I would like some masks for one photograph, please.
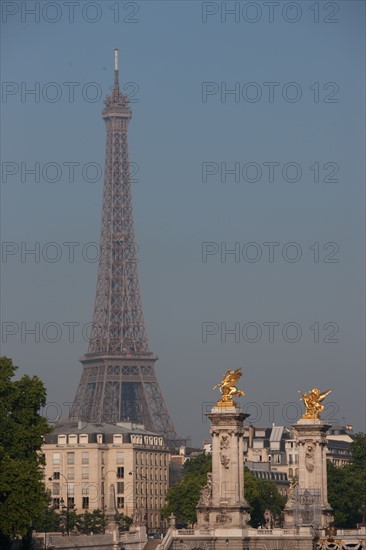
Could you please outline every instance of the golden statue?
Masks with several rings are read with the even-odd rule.
[[[245,395],[245,391],[237,389],[236,385],[239,379],[243,375],[240,368],[234,371],[229,369],[222,379],[220,383],[215,385],[213,389],[219,388],[222,395],[221,399],[217,402],[217,406],[226,407],[234,407],[235,403],[232,398],[234,395],[239,397]]]
[[[319,414],[323,411],[325,407],[321,403],[325,398],[328,395],[334,390],[330,389],[322,393],[320,391],[318,388],[314,388],[301,396],[300,400],[304,402],[306,408],[306,412],[300,419],[310,419],[315,420],[319,419]]]

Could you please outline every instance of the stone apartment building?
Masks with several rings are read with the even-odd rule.
[[[266,427],[249,425],[244,427],[244,460],[246,465],[257,477],[274,481],[282,494],[286,495],[290,481],[298,476],[298,466],[299,458],[298,451],[292,430],[284,426],[276,426]],[[348,463],[351,459],[350,443],[352,442],[352,426],[334,426],[330,428],[327,437],[327,459],[333,462],[336,466],[341,467]]]
[[[78,513],[97,509],[114,510],[135,518],[135,521],[147,524],[150,530],[160,529],[162,525],[160,510],[164,506],[169,483],[169,450],[165,445],[161,435],[144,430],[142,426],[125,423],[112,424],[61,421],[56,424],[53,432],[46,436],[42,450],[45,459],[44,478],[55,508],[67,507],[76,509]]]

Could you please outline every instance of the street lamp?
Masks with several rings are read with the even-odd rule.
[[[139,476],[140,478],[145,480],[145,492],[146,510],[145,514],[146,518],[146,534],[148,534],[148,485],[147,483],[148,477],[136,472],[136,476]],[[133,475],[133,473],[129,471],[129,475]]]
[[[362,521],[361,526],[365,526],[366,524],[365,520],[366,514],[366,505],[364,504],[362,504],[359,509],[359,512],[362,516]]]
[[[270,504],[271,508],[270,513],[270,528],[272,529],[274,526],[274,519],[273,508],[274,496],[272,490],[270,492]]]
[[[66,528],[67,536],[69,536],[69,486],[67,478],[60,472],[57,472],[58,475],[63,477],[65,479],[66,483],[66,495],[67,499],[66,504]],[[55,474],[52,475],[54,476],[50,477],[49,476],[49,481],[52,481],[57,478],[55,478]],[[64,502],[62,496],[60,501],[61,505]]]

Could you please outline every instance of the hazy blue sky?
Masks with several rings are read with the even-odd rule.
[[[57,402],[65,415],[82,373],[78,358],[88,349],[81,330],[92,318],[96,281],[95,247],[86,243],[99,242],[102,184],[91,163],[104,166],[105,129],[101,115],[102,101],[113,81],[113,48],[119,47],[121,84],[130,83],[126,91],[135,94],[130,132],[130,157],[139,167],[133,189],[142,296],[151,350],[160,356],[157,372],[171,415],[180,434],[191,434],[196,444],[209,435],[202,413],[219,394],[210,390],[226,369],[242,367],[245,396],[241,401],[256,423],[269,424],[272,401],[276,422],[288,424],[297,417],[298,390],[334,388],[326,418],[353,423],[358,430],[365,429],[364,186],[365,3],[361,1],[313,2],[209,2],[171,1],[115,2],[98,2],[2,2],[2,117],[2,235],[3,245],[2,319],[3,323],[2,354],[10,355],[23,373],[38,374],[47,386],[49,402]],[[39,342],[25,331],[37,322],[44,333]],[[66,242],[77,243],[74,262],[70,262]],[[39,163],[40,181],[24,171]],[[74,342],[69,342],[67,323],[76,322]],[[39,260],[23,251],[40,246]],[[63,330],[58,342],[51,343],[58,325]],[[74,182],[69,175],[70,162],[76,162]],[[226,248],[239,250],[241,256],[223,254]],[[234,327],[241,332],[235,336],[224,332]],[[25,6],[40,11],[35,15],[25,12]],[[236,165],[237,175],[224,174]],[[56,410],[52,405],[47,412],[51,418]],[[213,253],[202,258],[202,248]],[[49,261],[61,251],[58,262]]]

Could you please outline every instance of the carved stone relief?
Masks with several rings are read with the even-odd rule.
[[[307,445],[305,455],[305,464],[307,471],[311,472],[314,470],[315,464],[314,449],[313,445]]]
[[[220,449],[228,449],[230,445],[229,435],[223,435],[221,436],[220,445]]]
[[[230,458],[223,454],[220,454],[220,461],[222,465],[223,465],[225,469],[228,469],[229,467]]]
[[[219,525],[226,525],[232,522],[232,518],[229,516],[224,512],[222,512],[216,516],[216,523]]]

